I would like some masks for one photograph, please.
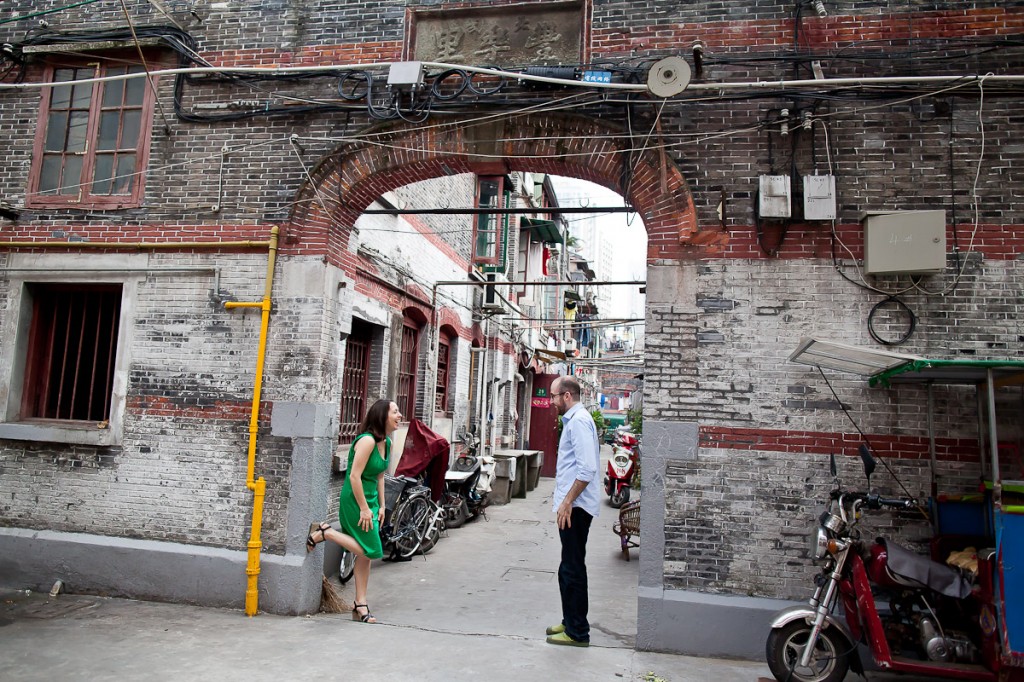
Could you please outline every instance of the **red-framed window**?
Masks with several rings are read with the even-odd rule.
[[[32,303],[21,410],[21,418],[102,422],[109,421],[121,308],[122,286],[118,284],[46,284],[34,283],[26,286]]]
[[[502,214],[481,213],[476,216],[474,228],[473,251],[473,262],[477,264],[497,265],[501,254],[504,222]],[[503,176],[480,176],[477,180],[476,208],[503,208],[505,180]]]
[[[141,205],[143,196],[143,173],[148,161],[150,134],[154,105],[153,90],[145,77],[92,83],[75,83],[84,79],[144,73],[142,65],[111,57],[73,61],[47,67],[45,81],[61,84],[44,88],[26,202],[29,207],[82,206],[92,208],[121,208]]]
[[[346,342],[345,364],[343,370],[339,437],[341,442],[347,442],[356,436],[366,410],[366,403],[369,385],[372,338],[368,325],[360,325],[354,319],[351,332]]]
[[[407,420],[414,418],[416,394],[416,379],[418,368],[418,357],[420,329],[413,321],[407,318],[402,330],[402,339],[398,373],[398,385],[396,395],[396,403],[403,416]]]
[[[435,391],[435,402],[434,409],[438,412],[447,412],[449,403],[449,386],[452,367],[452,337],[447,333],[442,331],[439,338],[438,349],[437,372]]]

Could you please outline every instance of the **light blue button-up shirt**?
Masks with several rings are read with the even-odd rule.
[[[588,482],[587,486],[575,500],[572,506],[581,508],[592,516],[597,517],[600,511],[600,485],[598,474],[600,463],[600,451],[596,427],[590,413],[578,402],[562,416],[563,428],[558,448],[554,495],[552,508],[554,512],[566,497],[576,480]]]

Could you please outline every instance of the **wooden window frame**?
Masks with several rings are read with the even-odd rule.
[[[365,413],[371,369],[371,354],[373,343],[373,336],[368,325],[356,325],[353,321],[352,332],[346,340],[346,352],[342,380],[342,395],[339,413],[339,442],[343,443],[350,442],[356,435]],[[354,415],[355,421],[350,420]]]
[[[438,357],[434,407],[435,412],[449,413],[450,383],[452,364],[452,349],[454,345],[452,336],[445,332],[441,332],[438,341]]]
[[[62,194],[40,191],[46,144],[54,87],[44,87],[33,150],[33,156],[25,205],[30,208],[44,208],[79,207],[89,209],[116,209],[137,207],[142,204],[145,188],[145,170],[148,165],[155,100],[154,88],[143,78],[143,96],[140,110],[139,137],[134,146],[116,145],[115,154],[132,151],[135,156],[134,176],[130,194],[91,194],[96,164],[101,115],[104,110],[103,97],[108,82],[93,83],[88,112],[88,120],[85,138],[86,149],[82,154],[81,182],[78,193]],[[52,83],[59,69],[92,69],[92,77],[104,77],[112,67],[141,67],[136,57],[116,52],[91,57],[68,60],[62,58],[61,63],[47,65],[44,75],[44,82]],[[119,107],[106,107],[106,111],[136,109],[125,105],[123,88],[122,101]],[[124,119],[120,118],[117,136],[119,140],[123,131]],[[61,164],[62,169],[66,167],[66,153]],[[110,83],[127,83],[123,80]],[[111,172],[116,174],[116,165]]]
[[[472,263],[480,265],[497,265],[500,260],[503,244],[503,227],[502,214],[477,214],[474,218],[474,223],[472,247]],[[502,208],[505,201],[505,176],[478,176],[477,178],[474,207],[479,208],[484,207],[482,200],[485,183],[496,183],[494,208]],[[494,237],[492,245],[493,254],[484,256],[480,256],[478,252],[478,240],[482,232],[492,232]],[[488,219],[493,228],[481,231],[481,225]]]
[[[402,329],[402,340],[398,368],[398,383],[395,400],[402,414],[405,421],[409,421],[415,417],[417,376],[419,348],[421,333],[421,327],[412,320],[406,316]],[[411,337],[411,348],[407,348],[405,341]]]
[[[108,423],[111,413],[123,292],[121,284],[39,284],[31,284],[32,306],[20,415],[22,421],[77,422]],[[86,353],[88,340],[92,341],[92,362]],[[100,324],[107,318],[112,328],[101,329]],[[107,368],[99,376],[97,372],[102,360]],[[81,404],[82,399],[86,401],[84,415]],[[66,326],[62,333],[57,333],[62,324]]]

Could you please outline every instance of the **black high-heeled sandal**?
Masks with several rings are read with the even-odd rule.
[[[331,528],[329,524],[323,523],[313,523],[310,527],[309,533],[306,540],[307,553],[312,551],[316,545],[326,540],[325,531]],[[321,535],[321,539],[318,541],[313,538],[313,534],[320,531]]]
[[[370,612],[367,604],[360,604],[354,603],[352,612],[354,621],[365,623],[374,624],[377,622],[374,616]],[[365,608],[368,612],[364,615],[359,613],[358,608]]]

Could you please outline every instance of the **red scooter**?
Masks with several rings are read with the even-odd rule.
[[[991,552],[977,552],[977,572],[965,572],[916,554],[880,537],[872,543],[862,541],[856,527],[863,513],[885,508],[916,509],[918,503],[912,499],[885,499],[873,494],[843,491],[837,481],[826,511],[821,514],[811,547],[812,559],[824,564],[809,605],[788,608],[774,615],[766,645],[767,663],[779,682],[841,682],[850,668],[863,674],[857,643],[866,643],[879,669],[931,677],[933,679],[1024,681],[1024,669],[1002,653],[1000,633],[1006,626],[999,619],[993,584],[994,561]],[[865,446],[860,451],[869,477],[875,462]],[[889,608],[880,610],[876,605],[876,593],[889,595]],[[840,600],[845,614],[845,623],[833,613]],[[831,462],[833,478],[836,472],[834,455]]]
[[[618,508],[629,501],[630,495],[631,481],[634,474],[638,445],[638,439],[630,433],[621,433],[616,436],[612,446],[612,455],[608,463],[608,468],[604,481],[606,494],[610,496],[611,507]]]

